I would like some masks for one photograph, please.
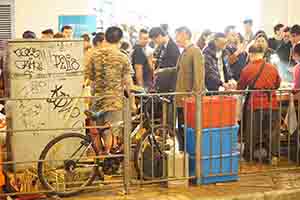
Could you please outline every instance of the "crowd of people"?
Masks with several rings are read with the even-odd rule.
[[[115,122],[120,120],[122,116],[122,97],[125,91],[130,96],[130,89],[132,85],[138,85],[149,91],[155,89],[155,92],[191,92],[207,91],[254,90],[274,90],[271,92],[257,91],[246,97],[244,117],[245,121],[245,158],[249,160],[251,147],[255,149],[259,143],[259,130],[253,130],[249,127],[258,127],[261,122],[268,125],[271,118],[272,126],[266,126],[263,130],[267,133],[272,132],[271,142],[268,136],[264,136],[264,144],[267,150],[269,142],[272,143],[272,155],[275,159],[278,155],[278,143],[273,141],[278,141],[280,126],[278,111],[278,105],[275,90],[279,88],[282,82],[293,82],[293,88],[300,88],[300,25],[295,25],[291,27],[279,24],[274,27],[274,36],[270,37],[262,30],[253,33],[253,20],[244,20],[244,33],[239,33],[234,25],[226,26],[223,32],[214,32],[208,29],[203,31],[197,42],[192,41],[193,33],[187,26],[180,27],[175,31],[176,37],[172,38],[167,25],[158,26],[150,29],[140,29],[138,35],[128,32],[120,27],[114,26],[109,28],[104,32],[94,33],[92,43],[89,34],[83,34],[85,57],[85,85],[92,85],[92,94],[100,98],[91,107],[96,112],[101,111],[106,113],[99,122],[100,126],[105,121]],[[56,34],[50,29],[42,32],[42,39],[59,38],[72,39],[72,26],[64,26],[61,33]],[[177,108],[178,122],[178,129],[182,136],[184,131],[180,127],[184,123],[182,98],[178,95],[175,100]],[[105,133],[108,153],[114,136],[119,136],[118,130],[114,130],[112,135]],[[23,38],[33,39],[37,37],[33,32],[27,31],[23,34]],[[255,113],[250,116],[251,110]],[[274,112],[269,112],[270,108]],[[253,139],[252,147],[250,143]],[[252,130],[253,134],[248,131]]]

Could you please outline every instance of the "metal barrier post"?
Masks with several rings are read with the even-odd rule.
[[[124,111],[123,115],[124,125],[124,190],[125,194],[128,194],[129,192],[130,178],[131,174],[130,169],[130,148],[131,144],[130,137],[131,125],[131,121],[130,98],[126,99],[125,97],[123,112]]]
[[[202,177],[201,173],[202,169],[201,157],[202,151],[201,153],[202,135],[202,97],[202,93],[200,94],[196,94],[196,134],[196,145],[195,149],[196,159],[196,184],[198,185],[202,184]]]

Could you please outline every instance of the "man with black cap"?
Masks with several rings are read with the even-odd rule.
[[[293,45],[293,46],[299,43],[300,43],[300,25],[296,24],[297,25],[292,26],[291,31],[291,41]]]
[[[215,91],[224,90],[234,89],[236,83],[233,79],[233,75],[230,69],[227,51],[225,51],[227,44],[227,42],[226,37],[224,33],[215,33],[213,41],[209,42],[207,47],[203,50],[203,54],[205,59],[205,78],[206,88],[211,91]]]

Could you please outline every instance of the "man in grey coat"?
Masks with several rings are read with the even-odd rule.
[[[192,34],[190,30],[186,27],[181,27],[176,30],[176,43],[181,47],[185,49],[179,58],[177,65],[177,75],[176,88],[176,92],[193,92],[198,93],[205,90],[205,78],[204,59],[200,49],[195,45],[191,43]],[[180,96],[176,96],[176,100],[178,120],[178,130],[179,134],[180,150],[183,150],[184,147],[183,144],[184,133],[182,125],[184,124],[184,113],[183,109],[184,103],[184,96],[178,95]]]

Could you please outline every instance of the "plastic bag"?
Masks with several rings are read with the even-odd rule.
[[[292,135],[297,129],[297,125],[298,125],[296,112],[294,102],[294,97],[295,96],[291,95],[288,109],[287,114],[285,118],[285,123],[287,124],[289,133],[290,134]]]

